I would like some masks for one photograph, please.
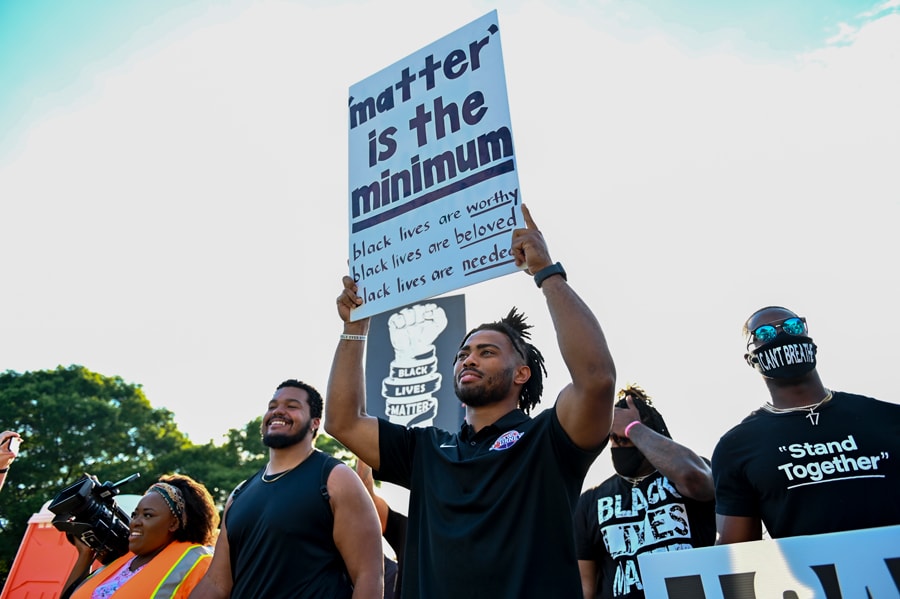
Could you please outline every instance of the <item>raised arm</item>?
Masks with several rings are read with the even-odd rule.
[[[77,559],[72,569],[63,586],[64,591],[62,597],[70,597],[74,591],[90,573],[90,569],[95,560],[96,552],[81,541],[78,537],[72,536],[72,540],[77,552]]]
[[[682,495],[700,501],[712,501],[714,497],[714,485],[710,466],[692,450],[640,423],[640,415],[630,395],[625,397],[627,408],[615,407],[611,433],[625,439],[625,428],[634,421],[639,422],[630,428],[627,438],[656,469],[670,480]]]
[[[354,322],[350,321],[351,309],[363,304],[355,282],[349,275],[342,278],[344,288],[337,299],[338,313],[344,323],[343,333],[335,352],[326,392],[324,415],[324,427],[327,433],[338,440],[365,462],[376,469],[380,467],[378,425],[377,418],[366,415],[366,403],[363,358],[369,325],[369,319],[362,319]],[[362,339],[346,339],[345,335]]]
[[[605,442],[609,434],[612,418],[616,375],[614,363],[601,327],[595,316],[563,276],[551,276],[543,280],[540,288],[544,294],[555,329],[560,350],[572,380],[560,393],[556,403],[557,414],[564,429],[576,445],[585,449],[595,449]],[[526,228],[514,230],[512,250],[517,265],[526,264],[528,273],[534,275],[553,264],[545,240],[533,220],[527,207],[523,204],[522,209]]]
[[[346,566],[354,587],[353,599],[383,599],[383,548],[381,538],[381,525],[373,503],[363,484],[354,472],[342,464],[333,469],[328,478],[327,485],[334,517],[334,540]]]
[[[21,438],[17,432],[8,430],[0,434],[0,489],[2,489],[5,483],[7,473],[18,452],[14,443],[12,447],[10,442],[20,442]]]

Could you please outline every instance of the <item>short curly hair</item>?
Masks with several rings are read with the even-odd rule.
[[[540,402],[543,389],[543,378],[547,373],[543,356],[539,350],[529,342],[531,336],[529,330],[534,326],[525,323],[526,317],[513,306],[506,316],[498,321],[483,324],[473,329],[466,334],[460,346],[461,348],[475,332],[489,330],[502,333],[508,337],[515,350],[522,358],[531,371],[531,378],[523,385],[518,404],[520,409],[527,414]]]
[[[311,385],[297,379],[287,379],[281,383],[276,387],[276,391],[288,387],[300,389],[306,391],[308,399],[308,404],[310,408],[310,418],[321,418],[323,413],[323,407],[324,403],[321,395],[317,389]],[[318,428],[313,428],[313,438],[317,436]]]
[[[162,475],[157,482],[169,484],[177,488],[184,499],[186,516],[185,525],[177,529],[174,534],[175,540],[205,545],[212,545],[219,522],[219,516],[212,497],[206,487],[189,476],[178,474]]]

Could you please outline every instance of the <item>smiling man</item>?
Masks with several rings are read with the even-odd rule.
[[[314,439],[320,426],[323,404],[320,394],[312,386],[291,378],[278,386],[263,417],[261,434],[263,442],[269,449],[269,461],[264,468],[236,488],[228,500],[212,563],[207,574],[192,594],[192,599],[227,598],[316,598],[327,599],[352,598],[383,599],[383,573],[381,527],[374,505],[358,476],[342,462],[314,449]]]

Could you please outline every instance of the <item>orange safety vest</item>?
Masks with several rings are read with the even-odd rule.
[[[115,592],[113,596],[117,599],[186,599],[190,593],[206,572],[211,562],[212,550],[207,546],[183,542],[172,542]],[[95,589],[117,573],[135,555],[129,552],[104,568],[94,573],[80,585],[72,595],[70,599],[89,599]]]

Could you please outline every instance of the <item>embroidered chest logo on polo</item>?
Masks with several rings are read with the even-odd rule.
[[[507,449],[511,447],[520,439],[525,435],[523,433],[513,430],[505,433],[498,438],[490,448],[491,451],[497,450],[498,451]]]

